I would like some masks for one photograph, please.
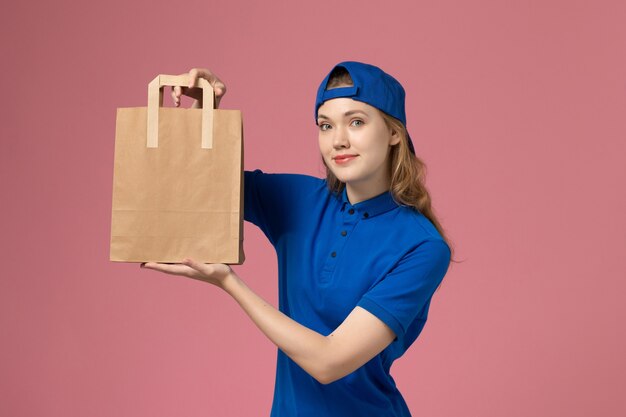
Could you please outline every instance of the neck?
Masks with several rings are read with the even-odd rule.
[[[361,182],[353,183],[355,182],[346,183],[346,191],[348,199],[353,205],[377,196],[387,191],[389,191],[391,183],[390,179],[387,178],[374,182]]]

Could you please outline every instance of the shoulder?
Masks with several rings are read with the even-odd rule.
[[[326,182],[325,180],[310,175],[291,173],[269,173],[259,169],[252,170],[244,170],[245,180],[270,182],[278,184],[290,186],[291,185],[313,187],[320,187],[325,186]]]
[[[401,235],[413,243],[418,245],[427,241],[437,245],[435,242],[439,242],[440,245],[448,246],[443,237],[431,221],[427,217],[417,210],[411,207],[405,206],[399,206],[394,212],[393,222],[395,226],[394,229]]]
[[[392,240],[396,242],[396,248],[404,248],[397,252],[398,261],[404,260],[409,262],[421,264],[436,264],[440,266],[449,265],[451,257],[451,249],[434,225],[428,218],[418,211],[412,208],[404,206],[400,206],[396,212],[396,227],[393,228],[395,236]]]
[[[275,198],[285,203],[287,202],[296,203],[304,199],[320,199],[328,196],[329,190],[325,179],[303,174],[285,173],[271,173],[265,172],[260,169],[256,169],[251,171],[244,171],[244,187],[247,193],[253,193],[270,198]]]

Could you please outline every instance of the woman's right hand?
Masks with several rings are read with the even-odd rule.
[[[193,68],[188,73],[190,80],[190,86],[195,84],[198,78],[204,78],[211,84],[215,92],[215,108],[218,108],[221,99],[226,92],[226,85],[214,74],[210,70],[202,68]],[[177,108],[181,103],[180,99],[182,94],[183,95],[193,98],[195,100],[191,107],[194,108],[202,108],[202,89],[197,87],[189,87],[173,86],[171,94],[174,101],[174,104]],[[184,76],[188,74],[180,74]]]

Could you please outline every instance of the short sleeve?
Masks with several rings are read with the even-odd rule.
[[[278,196],[279,188],[277,181],[272,181],[270,174],[265,173],[259,169],[252,171],[244,171],[244,220],[248,221],[259,227],[273,244],[278,233],[279,225],[277,221],[279,217],[277,212],[282,211],[283,202],[281,202]]]
[[[252,171],[244,171],[244,220],[252,223],[259,227],[274,246],[278,239],[287,227],[302,203],[302,195],[310,191],[319,179],[299,174],[277,173],[266,173],[259,169]]]
[[[448,269],[451,254],[448,246],[444,240],[429,240],[422,243],[404,255],[392,269],[362,297],[357,305],[369,311],[388,325],[394,332],[398,340],[404,340],[407,331],[418,315],[429,302],[436,289],[442,281]]]

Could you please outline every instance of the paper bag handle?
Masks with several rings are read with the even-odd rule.
[[[147,131],[147,148],[158,148],[159,109],[163,104],[163,86],[189,86],[189,75],[187,74],[177,76],[160,74],[149,83],[148,90]],[[193,87],[198,87],[202,89],[203,93],[202,120],[202,140],[201,145],[202,149],[212,149],[213,135],[213,111],[215,102],[214,89],[206,79],[202,78],[197,78]]]

